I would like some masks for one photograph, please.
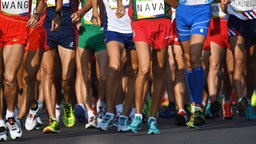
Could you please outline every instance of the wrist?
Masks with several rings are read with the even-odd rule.
[[[59,11],[56,11],[55,15],[56,14],[55,16],[57,16],[61,17],[62,15],[62,14],[61,10],[57,10]]]
[[[33,13],[33,16],[38,20],[40,20],[40,14],[38,13]]]
[[[78,10],[78,14],[79,12],[83,17],[85,14],[85,13],[83,9],[79,9],[81,10]]]

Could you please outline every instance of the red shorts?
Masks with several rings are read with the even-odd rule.
[[[171,29],[172,25],[171,24],[171,20],[166,18],[163,18],[159,19],[154,19],[156,20],[148,19],[144,19],[130,22],[133,30],[133,41],[136,42],[142,41],[148,43],[154,49],[160,49],[165,48],[172,42],[171,33]]]
[[[210,22],[207,36],[205,41],[203,50],[209,50],[210,48],[210,42],[213,42],[217,44],[223,48],[230,48],[230,45],[228,39],[229,39],[227,25],[227,20],[225,19],[212,18]]]
[[[43,25],[41,25],[35,28],[30,28],[29,36],[28,40],[27,45],[25,48],[25,51],[29,51],[43,49],[41,48],[46,49],[46,31]]]
[[[2,14],[0,14],[0,47],[4,47],[6,45],[12,45],[17,44],[26,45],[26,43],[28,39],[28,35],[29,29],[26,25],[27,25],[27,21],[20,20],[18,19],[14,19],[11,17],[6,16]]]
[[[176,24],[176,19],[174,19],[172,23],[172,32],[173,44],[177,45],[181,45],[180,41],[179,40],[177,29]]]

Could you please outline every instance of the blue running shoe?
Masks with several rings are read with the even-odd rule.
[[[140,116],[135,116],[132,121],[130,125],[128,125],[125,129],[125,131],[132,131],[133,133],[137,133],[137,130],[140,130],[142,126],[142,120]]]
[[[151,117],[148,119],[148,125],[149,127],[148,134],[160,134],[160,132],[158,128],[157,127],[156,119]]]
[[[108,128],[112,127],[114,123],[114,114],[110,113],[107,112],[103,118],[103,120],[99,123],[98,123],[97,127],[102,130],[104,131],[108,131]]]
[[[79,123],[85,123],[87,119],[86,117],[86,113],[84,109],[83,109],[81,105],[77,104],[74,106],[74,114]]]
[[[256,118],[256,117],[253,107],[250,105],[249,104],[245,111],[245,116],[247,120],[255,120]]]
[[[160,113],[159,112],[159,117],[163,118],[168,119],[175,117],[176,113],[176,109],[175,104],[176,103],[170,102],[167,108],[167,109]]]
[[[213,115],[210,109],[211,109],[211,104],[209,103],[208,102],[205,106],[204,111],[204,115],[206,119],[212,119],[213,117]]]

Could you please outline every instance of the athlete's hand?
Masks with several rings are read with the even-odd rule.
[[[75,23],[79,22],[82,17],[83,16],[81,12],[78,11],[74,13],[71,15],[72,22]]]
[[[123,17],[126,13],[126,11],[122,3],[118,4],[120,3],[118,3],[116,14],[117,17],[119,18]]]
[[[32,15],[28,21],[27,22],[27,26],[33,28],[37,27],[39,19],[36,15]]]
[[[91,22],[95,25],[100,26],[101,26],[101,20],[97,9],[93,9],[92,14]]]
[[[57,14],[53,20],[52,19],[51,27],[50,31],[55,32],[59,30],[60,26],[60,16],[58,15]]]

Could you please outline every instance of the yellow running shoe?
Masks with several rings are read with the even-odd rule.
[[[63,121],[64,125],[69,128],[74,126],[75,124],[75,117],[73,111],[72,105],[69,103],[67,104],[63,103],[63,114],[64,112]]]
[[[52,119],[52,117],[49,121],[49,124],[43,129],[43,133],[46,134],[52,133],[56,133],[60,132],[60,128],[58,122],[57,123],[56,119]]]

